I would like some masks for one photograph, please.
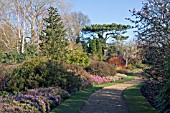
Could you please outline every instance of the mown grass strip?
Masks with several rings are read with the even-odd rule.
[[[129,76],[125,79],[119,80],[115,82],[102,84],[100,85],[95,85],[95,86],[82,91],[80,91],[76,94],[71,97],[63,102],[62,104],[53,109],[50,113],[78,113],[83,106],[90,95],[97,90],[102,89],[104,87],[117,84],[120,83],[126,82],[127,81],[132,80],[136,77],[132,76]]]
[[[128,88],[123,91],[123,94],[125,98],[125,100],[128,106],[130,113],[156,113],[155,107],[154,109],[144,97],[141,93],[140,88],[142,85],[143,84],[138,84],[140,85],[133,86]]]

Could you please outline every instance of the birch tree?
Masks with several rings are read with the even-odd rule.
[[[10,50],[15,50],[16,48],[16,37],[15,37],[12,29],[8,24],[4,24],[0,26],[0,51],[2,51],[6,52]]]
[[[45,18],[47,14],[47,10],[49,6],[54,6],[59,8],[57,9],[63,8],[67,2],[67,1],[63,2],[63,0],[1,0],[0,3],[0,23],[9,23],[15,33],[16,36],[18,41],[17,48],[17,50],[21,52],[22,53],[24,52],[25,38],[28,37],[30,38],[30,43],[32,44],[39,43],[39,35],[42,29],[43,25],[43,18]],[[63,10],[61,9],[60,11],[62,12]]]

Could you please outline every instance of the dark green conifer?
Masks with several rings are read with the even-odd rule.
[[[49,58],[54,59],[58,61],[63,61],[65,57],[66,47],[67,46],[65,38],[66,36],[66,32],[63,25],[62,20],[57,10],[57,8],[50,7],[48,10],[48,17],[44,19],[45,23],[45,27],[40,36],[41,44],[40,43],[40,48],[42,52],[42,54],[48,57]]]

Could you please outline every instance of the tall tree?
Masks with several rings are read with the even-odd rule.
[[[65,27],[67,30],[67,36],[70,41],[70,48],[72,49],[76,48],[73,46],[76,46],[78,41],[77,39],[79,39],[81,32],[81,31],[83,28],[85,26],[90,24],[90,20],[88,16],[81,12],[70,12],[72,13],[68,13],[64,15],[63,19]]]
[[[159,68],[161,68],[160,64],[166,56],[170,54],[170,11],[170,4],[169,0],[145,0],[147,1],[143,2],[143,6],[141,10],[138,11],[134,9],[131,11],[130,11],[135,18],[135,19],[136,20],[127,18],[129,20],[135,24],[134,28],[137,28],[136,33],[139,41],[144,51],[143,53],[147,53],[144,55],[145,60],[151,65],[155,67],[159,66]],[[151,52],[155,51],[154,54],[152,53]],[[149,59],[152,58],[152,60]]]
[[[145,2],[143,2],[143,6],[141,10],[137,11],[135,9],[131,11],[133,16],[135,17],[135,21],[134,19],[128,19],[135,24],[134,28],[138,28],[136,32],[138,37],[138,40],[141,44],[141,46],[145,51],[144,57],[147,62],[151,65],[150,73],[153,80],[155,80],[162,89],[159,92],[159,94],[157,100],[156,106],[158,110],[158,113],[168,113],[170,110],[170,99],[169,95],[170,87],[170,81],[169,72],[170,68],[169,64],[170,58],[169,60],[170,50],[170,1],[168,0],[145,0]]]
[[[84,27],[89,24],[90,24],[90,20],[89,17],[81,12],[71,12],[68,16],[67,21],[66,19],[67,23],[66,21],[67,27],[68,31],[69,29],[68,35],[71,40],[76,41],[76,40],[79,36],[81,31],[83,28]]]
[[[121,55],[125,61],[125,66],[127,67],[129,63],[133,60],[135,60],[139,58],[139,54],[138,54],[140,49],[138,48],[137,43],[136,43],[133,41],[129,41],[125,46],[125,43],[122,47],[122,50],[120,52]]]
[[[89,41],[89,53],[96,54],[96,39],[92,39],[90,40]]]
[[[49,6],[57,6],[60,10],[61,12],[64,8],[64,5],[68,2],[64,2],[67,0],[1,0],[0,3],[0,23],[6,24],[7,22],[12,27],[15,34],[18,39],[18,43],[17,48],[19,52],[19,49],[22,54],[24,51],[25,39],[26,37],[30,37],[30,42],[33,43],[39,43],[39,35],[42,29],[44,21],[43,20],[47,15],[47,10]]]
[[[40,45],[40,48],[43,54],[44,55],[50,58],[57,60],[59,63],[63,61],[65,56],[66,48],[66,42],[65,38],[66,34],[62,20],[56,8],[50,7],[48,10],[48,17],[44,19],[45,23],[45,27],[40,36],[40,40],[42,41]]]
[[[86,26],[85,29],[84,27],[82,31],[85,33],[90,33],[88,32],[92,33],[96,33],[97,34],[99,38],[103,39],[106,44],[107,39],[109,38],[113,38],[117,40],[123,40],[128,38],[127,36],[123,36],[123,34],[125,34],[130,27],[129,25],[124,25],[112,23],[113,24],[94,24],[90,26]]]
[[[102,48],[103,50],[102,46],[103,47],[100,39],[96,39],[96,53],[97,53],[100,60],[101,62],[103,59],[103,53]]]

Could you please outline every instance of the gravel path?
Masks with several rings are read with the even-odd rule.
[[[97,91],[91,95],[87,101],[84,106],[79,113],[129,113],[125,102],[123,97],[122,92],[125,88],[135,85],[141,82],[142,81],[141,78],[137,77],[135,78],[137,79],[123,83],[117,84],[112,86],[106,87],[98,91]]]

